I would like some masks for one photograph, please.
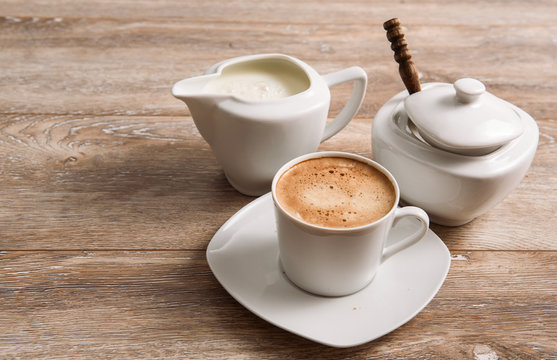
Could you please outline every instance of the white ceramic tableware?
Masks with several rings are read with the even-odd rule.
[[[373,340],[394,330],[414,317],[431,301],[441,287],[449,269],[451,260],[449,252],[443,241],[430,229],[423,240],[392,257],[383,263],[372,283],[357,293],[341,297],[326,297],[313,295],[295,286],[287,279],[279,265],[278,244],[273,201],[270,193],[256,199],[234,214],[215,234],[207,246],[207,261],[215,277],[231,296],[250,311],[265,320],[285,330],[319,343],[336,347],[356,346]],[[389,243],[395,243],[414,231],[419,221],[411,218],[407,218],[400,221],[389,234]],[[434,308],[429,315],[435,316]]]
[[[329,296],[341,296],[351,294],[360,290],[372,281],[379,267],[385,260],[422,239],[428,230],[429,222],[427,214],[417,207],[398,208],[399,190],[395,179],[385,168],[371,160],[359,155],[334,151],[327,151],[303,155],[288,162],[276,172],[272,185],[272,192],[275,208],[281,263],[288,278],[299,287],[314,294]],[[322,157],[338,157],[352,159],[365,163],[383,173],[390,181],[394,189],[396,198],[390,211],[380,219],[366,225],[349,228],[328,228],[304,222],[286,211],[277,198],[277,184],[284,172],[301,162]],[[387,237],[394,224],[404,217],[416,218],[421,221],[412,234],[394,244],[386,244]]]
[[[422,90],[409,96],[407,91],[403,91],[392,98],[379,110],[372,124],[372,147],[374,159],[388,169],[399,182],[402,202],[420,207],[426,211],[433,222],[444,225],[455,226],[464,224],[483,214],[497,204],[518,185],[528,170],[537,149],[539,131],[535,121],[525,112],[517,107],[486,92],[483,84],[474,79],[461,79],[454,84],[436,83],[423,84]]]
[[[317,150],[318,145],[345,127],[359,109],[366,91],[367,77],[365,71],[358,67],[352,67],[322,76],[301,60],[282,54],[261,54],[234,58],[211,66],[204,75],[179,81],[172,87],[172,94],[187,104],[199,132],[210,145],[230,184],[242,193],[249,195],[260,195],[269,191],[273,176],[280,166],[294,157]],[[330,102],[330,87],[345,82],[353,82],[354,86],[349,100],[337,117],[327,124],[327,118]]]
[[[428,143],[443,150],[464,155],[484,155],[492,152],[501,146],[515,139],[523,133],[524,127],[522,120],[516,112],[499,98],[486,91],[484,84],[477,80],[469,78],[458,79],[454,84],[440,84],[426,88],[407,97],[404,101],[405,108],[409,118],[417,128],[422,138]]]

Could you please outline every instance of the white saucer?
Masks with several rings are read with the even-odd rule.
[[[392,331],[410,320],[426,306],[439,290],[448,272],[450,264],[450,254],[444,243],[430,229],[423,240],[389,259],[382,265],[372,283],[358,293],[349,296],[332,298],[313,295],[300,289],[291,283],[283,273],[279,265],[278,248],[272,198],[269,193],[255,200],[237,212],[217,232],[207,247],[207,259],[212,272],[225,289],[241,304],[263,319],[283,329],[316,342],[335,347],[349,347],[366,343]],[[395,241],[419,223],[404,218],[392,231],[389,241]]]

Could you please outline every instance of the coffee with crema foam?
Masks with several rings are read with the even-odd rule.
[[[372,166],[354,159],[342,157],[324,157],[303,161],[293,166],[282,174],[276,185],[276,197],[281,206],[291,215],[307,223],[328,228],[350,228],[362,226],[373,222],[385,216],[395,205],[396,197],[395,189],[389,178],[380,171]]]

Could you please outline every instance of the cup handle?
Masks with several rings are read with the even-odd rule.
[[[429,226],[429,218],[426,212],[420,208],[412,206],[406,206],[408,207],[398,208],[397,207],[393,223],[393,227],[397,224],[399,220],[405,217],[413,217],[420,220],[421,226],[412,234],[394,244],[386,246],[383,251],[381,262],[383,262],[395,254],[413,245],[422,239],[427,233]]]
[[[367,75],[363,69],[357,66],[353,66],[333,73],[322,76],[329,88],[335,85],[350,81],[354,81],[354,86],[350,97],[347,103],[337,116],[337,117],[326,125],[321,142],[322,142],[328,139],[344,128],[352,119],[362,104],[366,92],[367,82]]]

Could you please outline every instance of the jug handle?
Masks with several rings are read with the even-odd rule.
[[[352,92],[348,101],[337,117],[327,124],[325,128],[323,137],[320,142],[322,142],[328,139],[344,128],[352,119],[359,109],[363,101],[366,92],[367,82],[367,73],[360,67],[354,66],[330,74],[324,75],[322,77],[329,88],[342,83],[350,81],[354,81],[354,86]]]

